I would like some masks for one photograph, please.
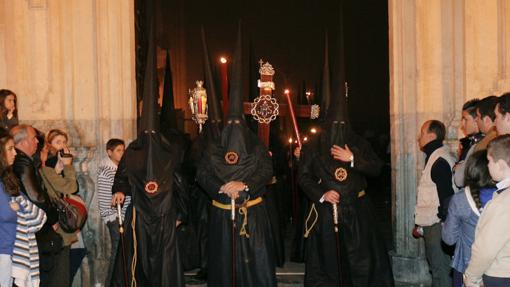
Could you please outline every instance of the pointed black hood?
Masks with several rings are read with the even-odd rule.
[[[228,119],[237,120],[244,120],[243,109],[243,71],[243,48],[242,29],[241,24],[239,24],[236,48],[233,59],[230,79],[229,96],[229,104]]]
[[[177,114],[174,104],[173,89],[173,85],[171,69],[170,54],[167,49],[166,55],[164,82],[162,105],[160,116],[160,132],[165,138],[177,143],[182,149],[186,150],[190,143],[185,133],[180,130],[179,129]]]
[[[202,26],[202,32],[201,30],[202,38],[203,56],[203,60],[205,79],[205,86],[207,94],[208,100],[208,121],[215,123],[222,122],[223,117],[222,112],[220,106],[216,85],[212,70],[209,54],[206,38],[205,32]]]
[[[160,118],[161,130],[170,129],[177,129],[177,118],[176,111],[174,106],[173,87],[171,68],[170,57],[169,51],[167,49],[166,54],[164,82],[163,95],[161,113]]]
[[[212,165],[215,169],[215,173],[222,179],[226,181],[244,179],[247,174],[251,174],[256,166],[257,159],[254,152],[256,147],[262,145],[257,136],[248,128],[244,119],[243,113],[242,74],[243,76],[242,53],[242,44],[241,25],[239,25],[238,36],[235,54],[232,65],[230,86],[229,103],[229,113],[224,127],[221,134],[221,140],[212,153]]]
[[[344,35],[343,10],[341,8],[339,29],[336,48],[338,57],[335,58],[333,85],[329,107],[324,107],[326,110],[326,117],[323,126],[323,130],[327,132],[323,135],[323,144],[324,153],[328,151],[331,145],[335,144],[344,147],[347,135],[350,131],[350,127],[347,115],[346,81]],[[320,109],[324,109],[322,105]]]
[[[175,164],[175,157],[174,150],[176,150],[160,132],[157,101],[158,93],[158,89],[156,67],[156,50],[155,37],[154,12],[153,1],[147,1],[146,6],[148,45],[145,74],[144,76],[143,103],[140,130],[137,140],[130,144],[124,156],[131,174],[141,185],[148,182],[154,181],[161,186],[171,183],[172,174],[170,166]],[[151,197],[157,197],[159,193],[155,193],[147,196]]]
[[[348,124],[347,107],[346,70],[345,52],[344,35],[344,27],[343,6],[341,0],[340,5],[340,19],[338,36],[337,41],[337,47],[336,51],[338,56],[335,61],[334,70],[334,76],[332,92],[332,98],[327,119],[330,121],[335,121],[343,123],[346,125]]]
[[[324,61],[322,75],[321,95],[320,112],[320,120],[325,121],[327,117],[331,99],[331,86],[330,77],[329,58],[329,54],[328,52],[329,50],[328,34],[327,30],[325,34],[324,45]]]
[[[153,21],[148,22],[148,48],[143,88],[143,100],[141,120],[140,131],[141,133],[159,131],[159,122],[157,100],[158,95],[156,63],[155,31]]]
[[[205,32],[203,26],[201,30],[203,53],[203,62],[205,81],[205,88],[207,93],[208,113],[208,118],[203,128],[201,136],[204,141],[214,141],[219,139],[221,131],[223,118],[214,78],[211,65]]]
[[[244,118],[243,103],[243,73],[245,72],[243,69],[243,47],[242,28],[241,23],[239,23],[238,30],[238,37],[232,65],[230,81],[229,108],[227,122],[222,132],[222,145],[226,150],[238,153],[239,155],[251,153],[255,144],[258,143],[258,139],[248,127]]]

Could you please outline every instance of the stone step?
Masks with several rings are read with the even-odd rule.
[[[277,275],[278,283],[278,287],[303,287],[303,279],[302,275],[300,278],[294,276],[294,275],[290,276],[284,275],[279,275],[278,277]],[[186,281],[186,287],[206,287],[207,285],[206,283],[202,282],[194,281],[193,283],[193,279],[189,278],[191,276],[187,276]],[[395,287],[430,287],[430,285],[418,284],[413,284],[398,282],[396,282]],[[293,278],[288,278],[291,277]]]

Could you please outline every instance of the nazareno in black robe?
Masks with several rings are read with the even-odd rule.
[[[201,160],[208,144],[218,140],[220,132],[218,122],[213,123],[209,120],[205,124],[202,132],[196,137],[191,146],[190,151],[184,164],[186,168],[189,179],[190,194],[189,217],[188,226],[192,231],[186,239],[187,243],[180,241],[181,247],[184,244],[193,246],[186,246],[189,252],[180,252],[194,258],[183,259],[190,261],[194,264],[192,267],[201,269],[201,275],[206,277],[207,267],[208,243],[208,221],[211,205],[211,200],[205,190],[200,186],[196,180],[196,173]],[[192,264],[184,264],[185,270],[189,270],[187,266]]]
[[[307,224],[308,228],[312,227],[307,242],[305,264],[306,264],[305,287],[311,287],[338,286],[337,251],[336,238],[334,230],[332,205],[327,202],[320,203],[320,199],[327,190],[335,190],[340,193],[339,214],[339,242],[341,262],[342,281],[344,287],[379,287],[394,286],[393,277],[388,254],[383,239],[378,230],[372,206],[367,195],[358,197],[359,192],[365,189],[367,185],[365,175],[374,176],[378,174],[382,164],[370,146],[368,142],[352,132],[346,133],[345,142],[354,154],[354,166],[334,159],[330,154],[330,149],[333,144],[341,145],[335,141],[335,132],[334,127],[326,125],[318,138],[305,145],[301,154],[299,173],[299,184],[314,206],[317,212],[313,213]],[[348,173],[347,178],[341,182],[335,178],[335,170],[340,167],[345,168]],[[316,225],[311,223],[317,218]]]
[[[112,194],[119,191],[132,196],[132,205],[127,211],[124,223],[124,245],[119,244],[112,282],[112,286],[130,286],[134,276],[137,286],[184,286],[184,277],[177,243],[176,224],[177,219],[185,221],[187,214],[186,206],[187,202],[187,195],[185,181],[178,172],[178,168],[181,164],[183,153],[176,145],[172,145],[158,132],[145,132],[145,134],[129,145],[119,165],[112,190]],[[159,185],[156,193],[150,194],[145,191],[145,187],[148,181],[155,181]],[[124,270],[127,274],[128,285],[124,284],[125,279]],[[147,174],[152,174],[152,178],[147,178]],[[125,253],[125,259],[122,253],[123,246]],[[136,265],[133,269],[134,260],[136,260]]]
[[[270,156],[267,150],[249,130],[244,123],[238,124],[228,124],[222,132],[222,141],[208,146],[203,157],[197,173],[197,180],[212,199],[224,204],[230,204],[230,199],[227,195],[218,193],[222,185],[230,181],[243,181],[249,186],[249,192],[242,191],[235,204],[240,204],[246,199],[253,200],[263,195],[266,191],[266,185],[272,178],[272,164]],[[247,231],[250,237],[240,236],[240,229],[243,223],[244,216],[236,212],[236,222],[237,228],[235,233],[236,255],[236,280],[237,286],[250,287],[267,287],[276,286],[276,280],[272,233],[267,212],[264,201],[256,205],[248,208],[248,216]],[[209,217],[208,256],[208,287],[219,287],[232,286],[232,270],[231,211],[212,206]],[[235,151],[239,156],[237,164],[232,165],[226,164],[225,155],[226,151]]]
[[[292,202],[291,200],[292,196],[291,192],[288,186],[287,178],[285,176],[286,167],[287,163],[285,157],[285,152],[283,148],[279,137],[273,134],[270,140],[270,146],[273,169],[273,177],[270,184],[267,185],[268,192],[265,195],[266,205],[270,219],[271,227],[272,231],[276,265],[278,267],[283,267],[285,262],[285,246],[284,241],[286,228],[289,224]],[[275,130],[279,127],[275,124],[271,127]]]

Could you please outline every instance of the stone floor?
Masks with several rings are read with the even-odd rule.
[[[303,275],[277,275],[278,281],[278,287],[303,287]],[[208,285],[203,282],[197,281],[193,279],[193,276],[186,276],[187,287],[205,287]],[[396,282],[395,287],[430,287],[429,285],[419,284],[411,284],[399,282]]]

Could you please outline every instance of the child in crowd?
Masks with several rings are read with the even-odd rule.
[[[467,267],[471,254],[471,249],[474,239],[476,225],[478,221],[482,207],[481,198],[481,193],[492,194],[496,189],[488,170],[487,150],[481,150],[475,152],[469,157],[465,166],[464,182],[466,186],[464,192],[460,192],[453,195],[449,205],[448,214],[447,218],[442,228],[442,238],[445,243],[449,245],[455,245],[455,251],[452,263],[453,271],[453,283],[454,287],[462,287],[462,275]]]
[[[111,240],[111,262],[109,267],[106,282],[108,286],[110,282],[113,270],[114,260],[116,257],[120,236],[119,231],[119,227],[116,207],[112,207],[112,193],[111,191],[118,165],[125,151],[125,144],[123,140],[114,138],[108,141],[106,145],[106,150],[108,157],[104,158],[98,169],[97,186],[97,192],[100,214],[103,220],[109,229]],[[124,220],[124,216],[127,208],[129,205],[131,200],[130,196],[126,196],[123,208],[122,209],[122,220]]]
[[[18,125],[17,104],[17,97],[15,93],[11,91],[3,88],[0,92],[0,127],[8,131],[12,126]]]
[[[481,286],[483,280],[484,287],[497,287],[510,286],[510,229],[508,226],[510,219],[510,135],[506,135],[498,136],[489,143],[487,152],[488,164],[488,168],[491,176],[497,183],[497,190],[494,194],[492,200],[487,203],[481,215],[476,228],[475,237],[471,252],[471,259],[464,275],[464,284],[468,287],[476,287]]]

